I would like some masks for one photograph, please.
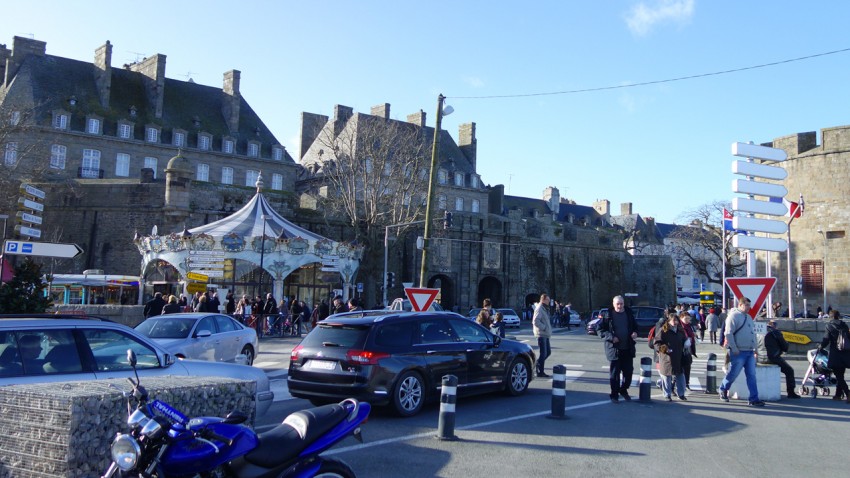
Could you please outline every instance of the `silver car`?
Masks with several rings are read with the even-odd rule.
[[[248,365],[252,364],[259,350],[259,342],[255,330],[246,326],[226,315],[214,313],[176,313],[151,317],[136,326],[136,331],[150,338],[176,357],[221,362],[236,362],[237,355],[244,355]]]
[[[93,319],[3,318],[0,322],[0,386],[31,383],[101,380],[126,380],[133,372],[126,358],[128,349],[133,349],[138,359],[137,370],[140,377],[173,375],[178,376],[213,376],[256,381],[255,399],[257,416],[264,414],[273,402],[274,395],[270,388],[268,377],[262,370],[243,365],[179,359],[149,339],[130,328],[121,324]]]

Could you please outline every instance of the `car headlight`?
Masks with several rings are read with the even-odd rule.
[[[134,438],[129,435],[123,434],[119,434],[112,443],[110,451],[113,462],[123,471],[128,471],[134,468],[138,461],[141,451],[139,444]]]

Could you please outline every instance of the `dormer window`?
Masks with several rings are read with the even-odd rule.
[[[454,180],[455,186],[459,186],[460,187],[464,186],[464,174],[461,172],[456,172],[454,176]]]
[[[473,174],[470,179],[471,179],[471,187],[476,189],[479,188],[479,179],[477,175]]]
[[[283,159],[283,148],[276,146],[275,145],[272,149],[272,159],[278,161],[282,161]]]
[[[200,134],[198,137],[198,148],[202,150],[210,150],[211,146],[211,138],[209,135],[205,134]]]
[[[259,155],[259,143],[254,142],[250,142],[248,145],[248,149],[247,153],[249,157],[258,157]]]
[[[175,131],[173,135],[173,145],[177,147],[185,147],[186,143],[186,133],[182,131]]]
[[[146,135],[145,137],[147,142],[151,143],[155,143],[159,142],[159,129],[154,127],[146,127]]]
[[[57,129],[67,130],[69,121],[69,115],[65,113],[55,113],[53,120],[53,127]]]
[[[118,134],[119,138],[126,139],[132,139],[133,134],[133,128],[131,124],[127,123],[119,123],[118,128]]]
[[[101,121],[96,118],[89,118],[87,121],[86,132],[90,134],[101,134]]]
[[[223,141],[223,145],[222,149],[224,153],[233,154],[234,150],[234,141],[230,139],[226,139]]]

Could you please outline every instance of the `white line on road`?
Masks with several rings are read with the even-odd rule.
[[[280,364],[280,362],[255,362],[254,361],[253,366],[259,368],[269,368],[273,367],[281,365]]]

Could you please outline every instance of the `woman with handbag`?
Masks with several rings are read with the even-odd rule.
[[[677,395],[681,400],[685,400],[685,378],[682,367],[686,336],[679,318],[674,312],[668,315],[668,321],[663,324],[660,331],[656,331],[655,339],[656,349],[658,353],[658,368],[662,378],[662,388],[666,401],[672,401],[671,396],[674,376],[677,390]]]
[[[680,320],[686,339],[684,345],[684,350],[682,360],[682,364],[685,381],[685,388],[690,391],[690,381],[691,369],[694,357],[696,357],[696,334],[691,324],[697,319],[692,319],[690,315],[685,312],[680,314]]]

